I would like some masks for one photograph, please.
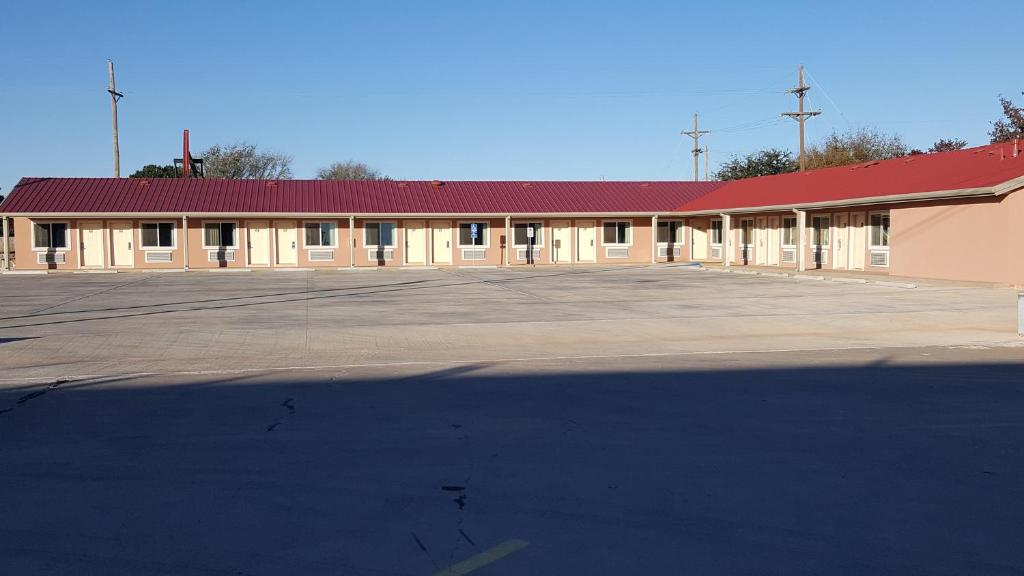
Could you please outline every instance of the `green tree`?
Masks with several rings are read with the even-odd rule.
[[[806,160],[807,168],[812,169],[847,165],[879,160],[884,160],[904,156],[910,152],[899,134],[887,134],[871,128],[861,128],[844,134],[833,133],[820,142],[812,145],[808,148]]]
[[[336,162],[325,168],[319,169],[317,173],[317,179],[324,180],[387,180],[388,178],[378,171],[364,163],[350,160],[342,162]]]
[[[1014,139],[1024,139],[1024,108],[1016,106],[1011,100],[1000,96],[999,100],[1003,110],[1004,117],[994,122],[992,129],[989,133],[991,139],[991,143],[1006,142]]]
[[[239,179],[290,179],[292,175],[291,167],[292,157],[283,153],[258,151],[255,145],[243,142],[226,145],[216,144],[204,151],[199,157],[203,158],[205,177],[210,178]]]
[[[942,152],[960,150],[967,147],[967,141],[963,139],[939,139],[928,149],[928,153]]]
[[[129,178],[175,178],[179,176],[178,170],[172,165],[163,165],[149,164],[131,174]]]
[[[716,175],[717,180],[732,180],[792,172],[798,169],[798,165],[790,151],[771,148],[749,154],[743,158],[736,156],[721,166]]]

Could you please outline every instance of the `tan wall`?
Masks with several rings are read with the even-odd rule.
[[[676,246],[680,248],[680,257],[671,257],[671,253],[666,250],[667,256],[656,256],[656,261],[660,263],[673,262],[684,262],[690,260],[690,245],[689,247],[690,237],[689,228],[687,225],[686,219],[674,217],[660,217],[658,223],[672,221],[682,222],[683,226],[683,243],[673,243],[672,246]],[[658,243],[659,247],[664,246],[667,250],[668,245]]]
[[[77,221],[68,219],[34,219],[40,223],[51,222],[65,222],[69,224],[68,234],[69,240],[69,248],[61,251],[66,253],[66,264],[37,264],[37,251],[32,248],[32,219],[21,217],[14,217],[14,235],[13,250],[15,254],[15,263],[18,270],[44,270],[48,269],[63,270],[70,270],[79,269],[78,256],[80,249]]]
[[[350,263],[350,255],[351,237],[349,227],[349,219],[276,219],[272,222],[295,222],[297,227],[297,267],[326,268],[348,267]],[[308,247],[305,242],[305,224],[327,222],[336,223],[336,245],[330,248],[322,247]],[[311,261],[309,257],[311,250],[326,250],[334,251],[334,259],[330,261],[322,260]],[[275,267],[288,267],[277,263],[277,241],[276,228],[272,240]]]
[[[598,243],[597,262],[606,264],[625,263],[650,263],[652,252],[652,231],[650,218],[606,218],[597,220],[597,239]],[[606,253],[607,246],[604,242],[604,233],[603,226],[605,222],[624,220],[632,222],[632,242],[629,248],[629,258],[607,258]]]
[[[453,244],[452,259],[454,265],[479,266],[498,266],[503,264],[504,258],[502,247],[502,238],[505,234],[505,219],[466,219],[453,221]],[[459,223],[486,222],[488,226],[488,245],[485,250],[485,260],[463,260],[462,248],[459,244]]]

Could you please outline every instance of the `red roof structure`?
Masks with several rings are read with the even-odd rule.
[[[1024,177],[1024,140],[1016,145],[1018,151],[1015,157],[1015,142],[1008,142],[955,151],[914,155],[893,159],[810,171],[729,181],[710,193],[678,206],[677,211],[689,212],[735,211],[741,209],[763,209],[767,207],[791,208],[833,204],[869,203],[875,201],[912,200],[935,195],[943,197],[1000,193],[998,187]],[[1024,187],[1023,181],[1016,187]]]
[[[721,186],[720,182],[599,182],[434,181],[256,180],[96,178],[23,178],[0,207],[0,212],[10,214],[252,214],[256,213],[361,215],[366,214],[513,214],[632,213],[651,214],[668,212]]]

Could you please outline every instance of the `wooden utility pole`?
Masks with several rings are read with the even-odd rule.
[[[694,113],[694,127],[693,131],[682,131],[681,134],[689,136],[694,139],[694,147],[692,151],[694,162],[694,181],[699,181],[699,156],[702,152],[702,151],[699,145],[699,137],[704,134],[708,134],[711,131],[700,131],[698,125],[698,114]]]
[[[811,87],[804,84],[803,74],[804,69],[801,64],[798,68],[798,83],[797,87],[786,91],[790,93],[796,94],[798,98],[798,112],[792,112],[782,113],[782,116],[786,116],[797,120],[799,124],[799,170],[804,171],[806,166],[805,153],[805,121],[807,117],[812,117],[821,114],[821,111],[804,111],[804,97],[806,93]]]
[[[111,97],[112,125],[113,133],[114,178],[120,178],[119,163],[118,123],[117,103],[124,95],[116,91],[114,69],[112,61],[108,59],[108,92]]]
[[[705,169],[705,181],[709,181],[709,148],[706,144],[704,149]]]

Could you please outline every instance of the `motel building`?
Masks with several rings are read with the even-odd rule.
[[[192,179],[23,178],[0,206],[3,226],[3,267],[9,271],[308,269],[475,266],[503,267],[638,264],[693,262],[799,270],[831,270],[873,274],[1024,285],[1024,145],[1012,142],[962,150],[730,182],[282,181]]]

